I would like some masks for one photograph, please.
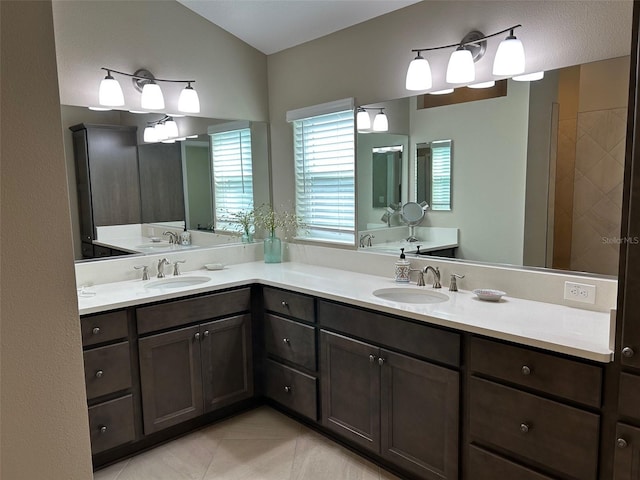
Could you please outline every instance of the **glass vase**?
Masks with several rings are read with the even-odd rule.
[[[281,239],[275,236],[275,234],[271,234],[270,236],[264,239],[264,259],[265,263],[281,263],[282,259],[282,250]]]
[[[254,242],[253,235],[252,233],[243,233],[241,238],[242,242],[243,243],[247,244],[252,243]]]

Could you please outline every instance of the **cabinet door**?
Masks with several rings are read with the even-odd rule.
[[[195,326],[146,337],[139,340],[140,371],[144,427],[145,434],[149,434],[203,414],[203,406],[199,327]]]
[[[216,321],[201,325],[203,383],[205,408],[207,412],[249,397],[253,396],[252,356],[251,337],[251,317],[248,313]]]
[[[426,479],[457,479],[458,459],[459,374],[455,371],[392,352],[381,350],[380,356],[382,360],[381,403],[381,455],[394,463]]]
[[[380,453],[380,368],[378,361],[379,348],[343,336],[321,331],[321,383],[322,401],[321,405],[323,425],[365,448]]]
[[[616,441],[617,447],[615,452],[613,480],[640,480],[640,429],[619,423],[616,429]]]

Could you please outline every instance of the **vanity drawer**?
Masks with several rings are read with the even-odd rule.
[[[299,365],[309,370],[316,370],[316,335],[315,328],[273,315],[267,314],[265,317],[265,342],[267,351],[276,356]]]
[[[599,416],[582,410],[526,393],[482,379],[472,377],[470,383],[470,397],[469,430],[471,439],[479,443],[498,447],[577,479],[586,480],[595,479],[597,475],[599,435]]]
[[[342,305],[328,301],[318,300],[318,320],[321,326],[367,340],[381,346],[385,346],[456,367],[460,365],[460,334],[433,327],[365,310]]]
[[[267,360],[266,377],[266,395],[277,402],[301,414],[314,420],[317,420],[317,378],[303,373],[278,363],[271,360]]]
[[[251,307],[250,298],[250,287],[237,290],[219,293],[193,298],[165,303],[136,309],[137,322],[139,335],[156,331],[238,313],[249,311]]]
[[[633,418],[640,421],[640,376],[630,374],[626,373],[622,373],[620,376],[618,412],[622,415]]]
[[[134,440],[135,438],[133,401],[131,394],[117,399],[95,405],[88,409],[91,445],[92,454],[96,454],[103,451]]]
[[[314,299],[311,297],[287,291],[265,287],[263,290],[264,296],[264,308],[269,311],[303,320],[310,322],[315,322]]]
[[[126,310],[106,313],[81,318],[81,329],[83,346],[87,346],[119,339],[124,338],[128,336],[127,316]]]
[[[84,351],[84,358],[85,380],[87,396],[88,400],[104,395],[126,389],[131,387],[131,367],[129,345],[128,341],[116,344]]]
[[[599,367],[524,348],[509,345],[472,336],[470,343],[470,369],[474,372],[517,384],[598,408],[601,406],[602,379],[602,369]]]
[[[514,480],[553,480],[552,478],[533,471],[520,465],[471,445],[469,449],[468,472],[470,472],[467,478],[471,480],[493,480],[497,479]]]

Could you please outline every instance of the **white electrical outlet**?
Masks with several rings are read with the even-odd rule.
[[[566,281],[564,289],[564,299],[584,303],[595,304],[596,289],[596,285],[578,283]]]

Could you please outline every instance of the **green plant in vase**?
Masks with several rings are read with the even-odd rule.
[[[282,260],[282,245],[281,240],[276,234],[279,229],[287,239],[289,235],[294,235],[301,226],[301,223],[295,213],[287,211],[276,211],[269,205],[262,205],[254,211],[255,215],[255,222],[256,226],[261,228],[265,231],[264,248],[264,259],[265,263],[280,263]]]
[[[253,228],[255,217],[255,213],[253,209],[232,211],[219,209],[219,217],[222,221],[227,223],[229,230],[236,231],[241,233],[242,243],[254,243]]]

